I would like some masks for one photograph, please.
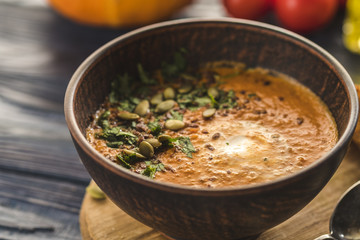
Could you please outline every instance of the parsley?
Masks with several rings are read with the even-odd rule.
[[[152,163],[149,161],[147,161],[145,162],[147,166],[142,173],[142,175],[152,178],[154,178],[157,171],[164,171],[165,169],[164,164],[160,163]]]
[[[178,103],[180,108],[183,109],[187,108],[187,106],[190,106],[192,104],[193,100],[193,95],[191,94],[178,94],[177,97],[177,103]]]
[[[110,103],[114,103],[118,101],[122,98],[126,97],[130,95],[131,91],[129,91],[130,87],[131,78],[130,77],[126,72],[125,74],[121,76],[119,75],[111,84],[111,91],[109,95],[109,99]]]
[[[128,98],[123,100],[119,102],[119,110],[125,110],[123,111],[133,112],[137,105],[138,104],[140,103],[140,99],[135,97],[130,97]]]
[[[108,119],[110,115],[111,114],[109,110],[108,110],[103,113],[102,113],[98,119],[97,123],[101,128],[105,129],[110,127],[110,125]]]
[[[123,166],[130,169],[130,168],[134,168],[133,167],[132,165],[139,161],[141,159],[137,157],[136,153],[129,154],[124,152],[121,152],[123,153],[117,155],[117,158]]]
[[[211,99],[207,96],[207,90],[206,86],[202,85],[201,86],[197,86],[195,89],[188,93],[184,94],[178,94],[176,99],[178,104],[180,108],[185,109],[185,108],[192,109],[196,109],[200,107],[205,106],[211,103]]]
[[[181,120],[182,122],[183,118],[183,114],[180,113],[176,111],[172,110],[170,111],[171,117],[170,119]]]
[[[235,93],[232,89],[227,92],[223,90],[219,90],[219,96],[217,101],[215,105],[214,103],[213,106],[219,109],[228,108],[233,108],[237,106],[238,105]]]
[[[212,95],[209,95],[210,99],[211,99],[211,103],[212,107],[217,108],[219,107],[219,104]]]
[[[113,142],[107,142],[106,145],[111,148],[120,148],[118,147],[124,144],[124,142],[120,141],[115,141]]]
[[[173,58],[173,62],[171,63],[166,62],[162,62],[162,69],[161,69],[163,76],[164,74],[165,79],[170,78],[170,79],[173,78],[178,77],[186,68],[186,64],[187,66],[186,60],[184,56],[187,52],[184,48],[181,48],[180,51],[175,52]]]
[[[146,71],[145,73],[145,71],[140,63],[139,62],[137,66],[139,77],[140,79],[143,84],[148,85],[156,84],[157,82],[156,80],[149,77],[147,73]]]
[[[104,129],[102,133],[98,136],[101,138],[106,140],[110,146],[114,146],[120,142],[121,142],[124,144],[132,145],[136,143],[138,139],[137,138],[135,135],[129,132],[127,132],[123,131],[120,127],[114,127],[112,128],[108,128]]]
[[[189,137],[188,137],[181,136],[176,138],[170,139],[170,142],[172,142],[174,146],[175,146],[179,147],[181,151],[187,155],[187,157],[192,158],[192,153],[196,152],[196,150],[192,144]]]
[[[120,162],[120,164],[121,164],[126,168],[130,169],[133,167],[126,161],[128,160],[123,157],[126,155],[122,155],[118,154],[117,157],[117,158]]]
[[[157,122],[150,122],[149,121],[148,126],[151,132],[154,136],[158,136],[161,132],[162,128],[160,124],[158,123],[160,122],[155,121]]]

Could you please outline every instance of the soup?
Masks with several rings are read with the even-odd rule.
[[[334,146],[338,138],[336,124],[325,104],[307,88],[291,78],[275,72],[259,68],[246,68],[242,63],[226,62],[207,63],[198,69],[191,69],[169,64],[150,75],[138,64],[139,81],[135,84],[127,74],[119,77],[113,84],[113,90],[102,106],[93,116],[93,120],[86,133],[87,138],[94,148],[108,159],[132,171],[152,178],[156,181],[167,182],[201,188],[217,188],[262,183],[296,172],[314,162]]]

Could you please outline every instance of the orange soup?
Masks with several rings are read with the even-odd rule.
[[[307,88],[289,77],[260,68],[250,69],[239,63],[227,62],[208,63],[199,69],[183,70],[169,77],[164,69],[149,75],[139,64],[138,85],[134,84],[129,75],[120,76],[113,84],[113,89],[107,100],[93,116],[93,120],[87,131],[87,139],[95,148],[108,159],[132,171],[152,178],[156,181],[167,182],[201,188],[217,188],[262,183],[296,172],[317,160],[334,146],[338,138],[336,123],[326,106],[318,97]]]

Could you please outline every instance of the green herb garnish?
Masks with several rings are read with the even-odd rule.
[[[192,157],[192,153],[196,152],[196,150],[192,144],[189,137],[180,136],[180,137],[175,138],[168,140],[174,144],[172,145],[179,147],[181,151],[187,155],[187,157],[193,158]]]
[[[123,76],[119,75],[111,84],[111,91],[109,95],[109,99],[110,103],[114,103],[118,101],[123,98],[125,98],[131,94],[130,87],[131,78],[130,77],[126,72]]]
[[[161,69],[163,76],[164,74],[165,79],[171,79],[179,76],[186,68],[187,63],[185,58],[184,55],[188,52],[183,48],[181,48],[180,51],[175,52],[173,58],[173,62],[169,63],[170,62],[162,62],[162,69]]]
[[[217,103],[214,107],[219,108],[217,109],[229,108],[233,108],[237,106],[238,105],[236,97],[235,92],[232,90],[227,91],[227,92],[223,90],[219,90],[219,96],[217,102]]]
[[[103,113],[102,113],[98,119],[97,123],[101,128],[105,129],[110,127],[110,123],[109,123],[108,119],[110,115],[111,114],[109,110],[108,110]]]
[[[115,141],[113,142],[107,142],[106,145],[111,148],[120,148],[118,147],[124,144],[124,142],[120,141]]]
[[[171,117],[170,119],[179,120],[181,120],[182,122],[183,118],[183,114],[180,113],[176,111],[172,110],[170,111]]]
[[[150,122],[149,121],[148,126],[151,132],[154,136],[158,136],[161,132],[162,128],[160,124],[158,123],[160,122],[155,121],[157,122]]]
[[[133,97],[129,97],[129,98],[122,100],[119,103],[118,109],[121,110],[127,111],[130,112],[134,112],[132,111],[136,108],[137,104],[139,104],[141,100],[139,98]]]
[[[117,157],[117,158],[120,162],[120,164],[121,164],[126,168],[131,169],[132,167],[125,159],[123,155],[118,154]]]
[[[158,82],[154,79],[149,77],[147,72],[145,71],[140,63],[139,62],[137,66],[139,77],[142,83],[146,85],[152,85],[157,83]]]
[[[123,144],[132,145],[133,145],[137,142],[138,138],[133,134],[129,132],[124,131],[121,127],[112,127],[114,128],[109,128],[103,129],[103,132],[98,136],[101,138],[106,140],[110,146],[114,146],[119,142],[123,142]]]
[[[154,178],[157,171],[164,171],[165,169],[164,164],[160,163],[153,163],[150,161],[145,161],[145,162],[147,166],[142,173],[142,175],[152,178]]]

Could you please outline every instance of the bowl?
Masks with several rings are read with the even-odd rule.
[[[175,239],[235,239],[258,235],[284,221],[299,211],[317,195],[332,176],[341,162],[346,152],[356,125],[358,114],[358,102],[355,88],[349,75],[337,60],[319,46],[296,34],[274,26],[252,21],[223,18],[219,19],[188,19],[165,22],[144,27],[125,34],[104,45],[87,58],[76,71],[69,82],[65,98],[65,117],[75,146],[81,159],[89,174],[115,204],[131,216],[143,223]],[[159,68],[162,61],[172,59],[173,53],[181,47],[187,49],[190,54],[189,64],[195,65],[211,61],[224,60],[243,62],[252,67],[257,66],[274,70],[289,75],[308,87],[322,99],[333,115],[339,131],[339,139],[335,146],[322,157],[309,166],[293,174],[266,183],[244,186],[215,189],[199,189],[167,183],[158,182],[131,172],[109,161],[96,151],[86,140],[85,131],[90,122],[90,115],[96,111],[110,91],[110,82],[120,73],[126,72],[131,75],[136,73],[136,64],[140,62],[148,70]]]

